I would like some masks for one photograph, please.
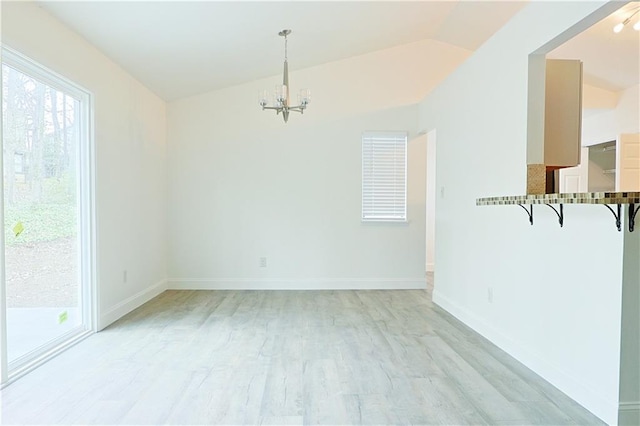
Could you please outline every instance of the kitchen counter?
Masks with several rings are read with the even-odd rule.
[[[510,205],[533,204],[640,204],[640,192],[592,192],[588,193],[564,193],[544,194],[528,195],[506,196],[479,198],[476,201],[476,205],[480,206],[489,205]]]
[[[563,204],[596,204],[603,205],[613,214],[618,232],[622,229],[621,221],[622,217],[622,205],[628,204],[628,223],[629,231],[633,233],[635,222],[635,217],[640,207],[640,192],[591,192],[589,193],[561,193],[508,196],[488,197],[476,199],[476,205],[480,206],[501,205],[517,205],[523,208],[527,212],[530,224],[533,225],[533,208],[534,204],[541,204],[552,208],[558,217],[559,224],[562,227],[564,223],[564,215]],[[610,205],[617,205],[616,211]],[[560,205],[558,210],[552,205]],[[524,206],[529,204],[529,208]]]

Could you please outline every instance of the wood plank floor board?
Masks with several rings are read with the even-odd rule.
[[[516,403],[521,409],[527,413],[527,418],[530,419],[531,424],[540,425],[547,425],[551,424],[556,425],[576,425],[583,424],[560,409],[554,404],[548,401],[538,402],[524,401]]]
[[[384,395],[376,394],[365,394],[363,395],[358,395],[358,411],[362,420],[359,424],[370,425],[394,425],[409,424],[409,418],[401,419],[394,410],[388,409],[386,398]]]
[[[423,344],[428,350],[430,354],[442,368],[449,379],[451,379],[490,423],[506,420],[526,423],[527,419],[525,414],[516,405],[512,404],[475,369],[462,358],[457,352],[442,341],[439,337],[425,336],[422,340]]]
[[[298,359],[288,363],[279,362],[270,367],[263,392],[263,396],[260,409],[261,417],[267,418],[286,417],[299,417],[303,415],[303,397],[302,360]]]
[[[480,412],[467,398],[460,390],[453,381],[446,377],[431,377],[429,378],[412,379],[412,392],[421,394],[422,398],[425,402],[425,409],[417,411],[412,415],[412,423],[425,424],[436,424],[455,425],[468,424],[479,425],[488,424]]]
[[[425,378],[437,376],[445,376],[444,372],[435,359],[431,356],[426,347],[421,346],[420,338],[413,335],[407,336],[395,335],[388,338],[393,348],[394,354],[390,361],[396,366],[392,374],[396,374],[400,377],[415,378]]]
[[[285,416],[283,417],[264,417],[260,419],[259,425],[279,426],[298,425],[302,425],[304,424],[302,416]]]
[[[430,290],[370,291],[167,291],[102,331],[77,345],[1,391],[1,422],[12,424],[329,424],[603,424],[593,415],[431,302]]]
[[[335,360],[331,359],[327,359],[314,358],[305,361],[303,367],[303,420],[304,424],[341,424],[348,416],[344,399],[341,391],[340,380]]]
[[[558,424],[565,424],[563,420],[567,415],[576,424],[582,425],[598,423],[599,420],[577,403],[560,391],[543,380],[535,373],[457,320],[450,314],[435,306],[433,310],[438,315],[431,319],[438,324],[438,329],[447,331],[439,333],[446,340],[457,337],[457,342],[450,341],[451,346],[455,347],[457,352],[464,357],[485,374],[485,378],[489,381],[506,397],[513,401],[541,401],[540,405],[528,404],[532,407],[546,407],[541,409],[546,412],[560,412],[565,413],[554,421]],[[458,342],[467,342],[462,344]]]
[[[69,413],[69,418],[64,420],[64,424],[98,425],[108,425],[118,423],[126,414],[134,403],[133,401],[116,401],[100,400],[88,406],[86,410],[74,410],[74,413]]]
[[[540,401],[545,400],[545,396],[525,382],[511,370],[502,363],[496,359],[486,351],[478,351],[475,346],[462,336],[458,337],[455,329],[448,328],[446,332],[439,331],[437,334],[443,341],[451,347],[455,347],[456,352],[470,365],[477,371],[481,373],[484,378],[504,396],[510,401]]]

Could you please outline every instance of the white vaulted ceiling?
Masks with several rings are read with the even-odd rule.
[[[45,0],[36,3],[73,29],[165,100],[171,100],[282,73],[283,43],[277,32],[286,27],[293,30],[289,43],[290,70],[295,70],[424,39],[434,39],[474,51],[526,5],[526,1],[358,1],[351,2],[313,1],[90,1],[84,2]],[[585,83],[616,92],[639,83],[640,77],[640,33],[631,28],[635,20],[618,35],[611,32],[614,24],[623,20],[640,2],[631,2],[607,18],[550,53],[549,57],[580,59],[584,61]]]
[[[640,13],[636,14],[629,24],[619,33],[613,33],[613,27],[627,18],[636,10],[640,8],[640,2],[631,2],[549,53],[548,57],[562,59],[579,59],[583,61],[585,83],[611,91],[616,92],[640,84],[640,31],[636,31],[631,27],[640,20]]]
[[[283,57],[283,41],[277,34],[282,28],[291,28],[293,32],[289,38],[289,60],[291,71],[424,39],[434,39],[471,50],[476,49],[525,6],[527,2],[472,2],[464,1],[308,2],[176,1],[96,2],[39,1],[38,5],[69,26],[165,100],[171,100],[278,74],[281,70]]]

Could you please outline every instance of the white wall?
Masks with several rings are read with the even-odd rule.
[[[546,206],[535,206],[535,225],[530,227],[525,213],[517,206],[476,207],[475,200],[480,197],[524,194],[526,190],[527,121],[527,82],[528,56],[601,6],[605,2],[531,2],[427,97],[421,105],[420,127],[427,130],[436,129],[438,141],[437,165],[438,201],[436,205],[436,275],[434,301],[475,329],[607,422],[616,423],[618,407],[618,382],[623,235],[615,229],[612,215],[602,206],[565,205],[565,227],[560,228],[554,212]],[[612,11],[609,5],[609,11],[593,19],[593,23]],[[488,300],[488,290],[493,290],[493,303]]]
[[[94,94],[96,159],[97,248],[99,299],[99,328],[103,327],[165,288],[167,254],[166,191],[166,118],[165,103],[80,37],[33,3],[29,2],[2,2],[2,42],[84,87]],[[128,269],[128,281],[123,283],[123,272]]]
[[[583,83],[582,96],[582,109],[615,109],[619,100],[621,92],[615,92],[598,87]]]
[[[636,85],[618,93],[618,103],[614,108],[586,115],[583,119],[582,146],[588,146],[604,142],[615,140],[618,135],[624,133],[640,133],[640,85]]]
[[[302,70],[295,70],[295,58],[290,58],[290,82],[293,90],[306,87],[312,89],[313,101],[303,116],[293,113],[286,124],[271,111],[262,111],[257,104],[259,90],[273,88],[283,77],[278,76],[169,103],[169,172],[170,286],[177,288],[401,288],[425,286],[425,137],[417,138],[417,102],[469,55],[467,51],[440,42],[422,41]],[[361,132],[370,130],[400,130],[409,132],[408,224],[361,224]],[[259,257],[267,257],[267,268],[259,268]]]

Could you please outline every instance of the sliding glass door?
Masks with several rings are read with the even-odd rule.
[[[92,330],[92,290],[93,274],[91,178],[90,107],[88,93],[73,84],[14,52],[4,50],[2,65],[2,118],[4,221],[4,266],[5,364],[10,374],[30,366]]]

